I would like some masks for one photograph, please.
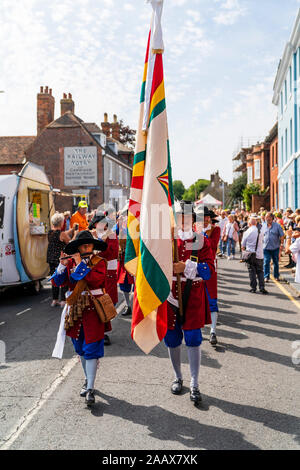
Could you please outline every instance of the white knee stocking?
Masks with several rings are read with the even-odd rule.
[[[86,374],[88,383],[87,384],[87,389],[93,389],[96,376],[97,368],[97,359],[89,359],[91,360],[86,360]]]
[[[190,367],[191,377],[191,381],[190,385],[192,389],[192,387],[197,387],[199,386],[198,382],[199,376],[200,367],[201,359],[201,346],[197,346],[199,347],[187,347],[189,363]]]
[[[176,379],[182,379],[181,366],[181,345],[175,348],[168,348],[169,354],[175,374]]]
[[[86,377],[87,377],[86,368],[86,359],[82,356],[80,356],[80,358],[84,372]]]
[[[209,332],[213,333],[216,333],[216,329],[218,314],[217,312],[211,312],[211,318],[212,322],[211,325],[211,331]]]

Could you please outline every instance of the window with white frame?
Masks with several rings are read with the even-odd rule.
[[[253,182],[252,174],[253,175],[252,167],[248,167],[247,170],[247,183],[249,184]]]
[[[122,172],[122,168],[123,167],[119,166],[119,183],[122,184],[123,183]]]
[[[109,161],[109,180],[112,181],[113,177],[112,179],[113,169],[113,165],[112,161]]]
[[[260,160],[255,160],[254,163],[254,176],[255,180],[261,179],[260,178]]]
[[[285,105],[287,105],[287,80],[285,80],[284,88],[285,98]]]
[[[292,155],[293,151],[293,122],[291,118],[290,123],[290,155]]]

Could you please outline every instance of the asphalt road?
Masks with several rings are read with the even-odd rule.
[[[48,284],[39,296],[30,296],[14,290],[0,296],[0,339],[6,343],[6,363],[0,366],[0,449],[74,449],[119,450],[140,449],[144,450],[241,449],[300,449],[300,365],[292,364],[293,343],[300,340],[300,302],[293,303],[274,283],[268,284],[269,296],[249,293],[248,270],[237,260],[220,260],[219,265],[219,324],[217,330],[219,344],[215,350],[207,341],[209,329],[205,327],[200,376],[200,385],[203,401],[199,408],[194,407],[189,398],[189,368],[185,346],[182,355],[185,388],[182,396],[174,396],[169,392],[173,375],[166,347],[162,343],[148,356],[144,355],[130,338],[130,318],[119,316],[113,321],[112,345],[105,349],[106,356],[101,360],[96,381],[96,403],[92,409],[87,408],[79,393],[83,380],[83,372],[68,339],[63,360],[51,358],[62,309],[50,307],[50,288]]]

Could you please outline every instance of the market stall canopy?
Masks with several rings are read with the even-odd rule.
[[[219,201],[209,194],[208,194],[201,199],[195,202],[196,205],[203,204],[210,206],[219,206],[223,204],[221,203],[223,202]]]

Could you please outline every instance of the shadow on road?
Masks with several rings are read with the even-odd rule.
[[[191,419],[168,411],[158,406],[147,406],[133,405],[127,401],[108,396],[102,392],[97,391],[96,394],[108,403],[96,402],[90,413],[96,417],[101,417],[107,414],[130,421],[135,424],[145,426],[149,431],[150,436],[163,441],[176,441],[187,447],[198,449],[206,449],[211,450],[224,449],[257,450],[258,447],[246,441],[242,433],[230,429],[213,426],[200,423],[197,419]],[[199,416],[208,409],[208,405],[203,404],[203,408],[195,408],[195,416]],[[210,398],[203,396],[203,401],[216,406]],[[178,406],[180,406],[180,399],[186,399],[186,395],[178,398]],[[146,435],[144,448],[147,449]]]
[[[292,368],[296,370],[300,370],[297,366],[292,364],[291,356],[284,356],[270,351],[264,350],[258,348],[248,347],[243,348],[235,345],[231,344],[227,346],[227,350],[234,353],[248,356],[253,357],[268,362],[278,364]]]

